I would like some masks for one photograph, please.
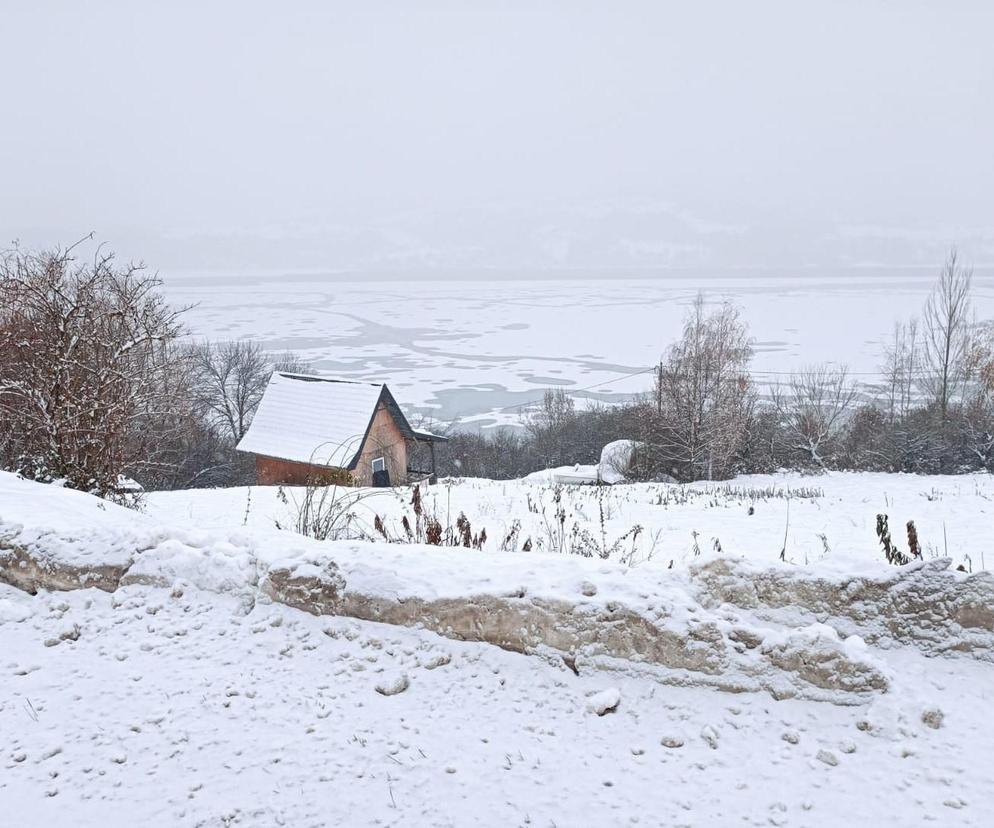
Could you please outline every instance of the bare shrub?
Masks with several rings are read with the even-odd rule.
[[[913,520],[909,520],[906,525],[909,551],[912,559],[922,559],[923,557],[920,542],[918,536],[917,529]]]
[[[835,369],[823,365],[810,368],[791,376],[785,386],[776,386],[772,396],[783,432],[782,437],[787,449],[792,451],[808,462],[822,468],[827,467],[827,455],[836,448],[837,442],[843,431],[857,393],[854,385],[849,380],[846,366]]]
[[[575,445],[577,425],[577,417],[574,400],[561,389],[545,390],[541,407],[526,417],[525,426],[532,439],[534,451],[538,453],[545,467],[553,467],[575,463]]]
[[[618,557],[632,566],[639,558],[639,539],[643,531],[643,526],[635,525],[618,537],[610,537],[608,530],[608,509],[604,504],[605,493],[611,490],[607,487],[567,487],[557,485],[540,493],[536,504],[541,520],[542,533],[538,538],[535,545],[539,550],[553,553],[605,559]],[[585,497],[595,491],[598,503],[598,521],[595,530],[588,529],[586,520],[578,508],[570,508],[566,498]],[[528,552],[531,548],[530,537],[521,550]],[[552,493],[548,500],[544,496],[546,492]],[[653,541],[654,549],[658,536]]]
[[[140,264],[117,265],[112,254],[98,251],[92,261],[78,262],[72,248],[32,254],[15,249],[0,258],[0,429],[4,434],[5,464],[11,464],[13,452],[70,486],[106,496],[117,491],[119,475],[154,456],[165,435],[148,426],[180,426],[183,418],[171,416],[186,404],[177,395],[178,353],[171,345],[180,333],[179,310],[170,309],[159,292],[160,281]]]
[[[292,528],[299,534],[318,540],[369,539],[373,534],[368,518],[360,514],[359,509],[371,495],[370,491],[336,484],[327,484],[322,481],[316,481],[303,487],[302,492],[288,492],[281,488],[281,498],[294,509],[294,523]],[[370,509],[370,515],[374,521],[378,518]]]
[[[971,349],[970,364],[973,381],[958,414],[958,428],[967,457],[985,470],[994,471],[994,322],[989,324],[975,333]]]
[[[888,522],[888,516],[885,514],[878,514],[876,524],[876,533],[884,551],[886,559],[889,563],[896,565],[905,565],[910,562],[910,558],[898,549],[892,540]]]
[[[329,469],[329,474],[317,473],[302,488],[278,489],[281,500],[293,509],[294,522],[292,528],[299,534],[319,540],[340,540],[347,539],[376,540],[380,539],[391,540],[382,521],[370,504],[373,499],[397,496],[396,490],[388,488],[356,488],[352,475],[336,469]],[[343,443],[331,448],[330,444],[318,448],[312,453],[311,462],[313,466],[318,457],[338,456],[348,445]]]
[[[284,351],[272,358],[272,370],[276,372],[298,374],[307,374],[312,372],[307,361],[303,359],[300,355],[292,351]]]

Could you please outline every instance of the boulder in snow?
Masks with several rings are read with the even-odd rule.
[[[591,696],[587,699],[586,707],[588,711],[597,715],[602,716],[617,709],[621,699],[620,691],[616,688],[612,687]]]
[[[376,692],[382,695],[387,696],[396,695],[407,690],[410,684],[409,678],[406,673],[399,673],[391,676],[385,677],[378,682],[375,687]]]

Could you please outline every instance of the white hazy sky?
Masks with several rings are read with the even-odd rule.
[[[939,234],[994,231],[994,6],[989,0],[833,0],[829,2],[439,2],[244,2],[65,2],[0,0],[0,88],[5,116],[0,135],[0,232],[5,237],[60,242],[94,229],[102,236],[193,235],[235,231],[251,234],[378,222],[385,214],[457,213],[471,206],[483,227],[491,213],[513,205],[539,225],[545,205],[667,204],[707,221],[755,226],[791,223],[865,225]]]

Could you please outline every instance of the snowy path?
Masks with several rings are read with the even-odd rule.
[[[71,823],[78,828],[123,826],[600,825],[908,825],[927,820],[943,825],[989,825],[994,806],[994,717],[994,666],[966,659],[928,659],[910,650],[888,651],[884,657],[896,676],[894,689],[865,708],[660,685],[635,673],[574,675],[567,669],[484,645],[458,643],[424,632],[334,618],[316,618],[282,606],[258,604],[247,616],[233,596],[129,586],[113,595],[90,590],[34,597],[0,585],[0,822],[21,828]],[[615,687],[621,692],[618,711],[599,717],[588,710],[587,695]],[[937,705],[946,714],[939,730],[923,725],[921,712]],[[410,687],[395,695],[381,695],[401,672],[410,676]]]

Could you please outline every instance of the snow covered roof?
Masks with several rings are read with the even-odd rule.
[[[237,446],[237,450],[291,461],[351,469],[357,460],[377,407],[383,401],[406,437],[414,439],[414,433],[396,402],[384,384],[275,372],[272,377],[247,432]]]
[[[414,430],[414,436],[416,440],[423,442],[448,442],[450,438],[424,430]]]

